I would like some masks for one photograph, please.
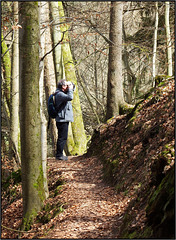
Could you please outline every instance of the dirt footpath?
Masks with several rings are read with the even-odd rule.
[[[82,156],[77,157],[69,157],[69,161],[57,161],[53,159],[48,160],[49,165],[53,167],[61,173],[66,182],[60,197],[61,202],[66,203],[66,209],[60,214],[59,214],[55,220],[54,229],[49,231],[45,238],[79,238],[83,239],[88,238],[118,238],[118,229],[123,215],[124,206],[123,201],[126,201],[123,196],[115,193],[114,189],[107,184],[102,179],[102,164],[95,158],[85,158]]]

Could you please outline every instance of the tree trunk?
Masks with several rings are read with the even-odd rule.
[[[44,74],[44,81],[46,98],[47,100],[51,94],[56,91],[56,80],[54,67],[53,56],[53,52],[52,52],[46,56],[44,60],[44,67],[45,65]],[[52,156],[55,156],[56,152],[57,136],[57,130],[56,126],[55,121],[54,119],[51,119],[50,128],[50,133],[52,141]],[[45,54],[51,50],[52,48],[51,31],[50,27],[48,27],[46,28],[45,39],[46,37],[45,44]],[[49,22],[49,2],[46,2],[47,5],[46,10],[46,22],[50,23]]]
[[[12,71],[11,90],[11,115],[10,119],[11,131],[11,139],[15,147],[17,152],[18,152],[19,132],[19,31],[18,27],[14,29],[14,41],[12,47]],[[17,24],[18,22],[18,2],[14,2],[13,5],[14,23]]]
[[[50,3],[49,1],[50,7],[50,8],[52,19],[52,33],[53,45],[55,46],[61,38],[61,33],[59,23],[60,25],[59,15],[58,6],[58,2],[55,2],[51,1]],[[61,44],[60,44],[55,48],[53,53],[54,57],[54,61],[55,71],[57,82],[62,79],[64,78],[63,62],[62,57]]]
[[[158,24],[158,2],[155,2],[155,27],[154,31],[153,46],[153,57],[152,61],[153,59],[152,70],[153,84],[154,82],[154,81],[156,73],[156,60],[157,44],[157,40]]]
[[[85,152],[87,143],[86,135],[84,129],[84,125],[82,115],[78,91],[78,87],[77,82],[75,68],[72,56],[69,42],[68,29],[68,25],[65,20],[63,7],[62,2],[58,2],[59,7],[59,11],[60,21],[64,23],[62,24],[61,24],[60,28],[62,32],[65,32],[64,36],[64,40],[62,44],[62,48],[63,58],[64,65],[66,78],[68,81],[72,81],[75,85],[76,89],[74,93],[74,98],[72,102],[73,108],[74,117],[74,121],[72,124],[71,123],[74,142],[73,150],[71,152],[72,155],[78,154],[82,154]]]
[[[110,33],[109,37],[111,42],[109,46],[109,50],[108,79],[107,100],[107,110],[106,119],[108,119],[114,116],[119,114],[120,110],[120,105],[125,103],[124,102],[123,90],[122,69],[122,29],[123,7],[123,2],[111,2],[110,21]]]
[[[49,194],[47,179],[47,167],[46,169],[47,163],[47,122],[45,114],[45,110],[44,101],[45,97],[44,84],[44,66],[43,61],[40,61],[39,70],[40,70],[39,87],[40,104],[41,124],[41,140],[42,160],[42,165],[43,169],[44,183],[45,197],[48,198]],[[46,22],[46,2],[39,2],[39,11],[40,22],[40,26],[41,26],[43,25],[41,24]],[[45,52],[45,31],[43,32],[41,28],[40,30],[40,49],[39,54],[40,52],[40,57],[44,56]]]
[[[22,31],[20,31],[20,82],[21,86],[20,93],[20,119],[21,141],[21,151],[22,173],[22,182],[23,204],[23,220],[22,229],[28,230],[33,220],[37,213],[41,208],[45,197],[43,179],[41,148],[41,122],[40,117],[39,84],[39,31],[38,2],[20,2],[20,22],[22,25]]]
[[[2,57],[3,55],[2,60],[2,64],[3,68],[2,70],[4,77],[3,87],[7,102],[9,110],[10,108],[10,90],[11,74],[11,61],[9,52],[7,46],[3,37],[3,33],[1,31],[1,41]]]
[[[127,73],[128,86],[127,89],[127,102],[131,104],[132,100],[132,96],[133,90],[135,86],[136,82],[136,77],[131,68],[129,62],[129,54],[127,50],[126,44],[124,44],[124,52],[122,56],[122,59],[124,63],[125,69]],[[124,24],[122,29],[123,31],[124,42],[126,42],[126,35],[124,26]]]
[[[169,16],[170,3],[169,2],[165,2],[165,21],[166,33],[167,49],[168,70],[168,75],[171,76],[173,75],[172,62],[172,54],[171,39],[170,31]]]

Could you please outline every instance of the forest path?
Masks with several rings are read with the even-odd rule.
[[[77,157],[69,157],[68,161],[61,161],[53,159],[48,160],[49,165],[55,168],[56,172],[59,170],[61,176],[65,179],[66,183],[63,188],[60,198],[61,202],[66,204],[65,210],[60,214],[59,214],[55,220],[54,229],[50,230],[45,238],[79,238],[83,239],[88,238],[118,238],[118,227],[120,224],[124,208],[123,204],[124,196],[117,194],[114,190],[114,188],[105,183],[102,179],[102,164],[95,158],[86,158],[82,155]]]

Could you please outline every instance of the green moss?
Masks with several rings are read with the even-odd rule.
[[[135,231],[133,232],[128,235],[129,240],[130,239],[133,239],[137,237],[138,235],[139,234]]]
[[[165,75],[157,75],[155,78],[155,86],[159,86],[158,87],[163,85],[164,83],[165,85],[165,80],[166,80],[171,76]]]
[[[120,105],[119,108],[119,113],[120,115],[129,114],[133,111],[134,107],[135,106],[125,103],[124,103]]]
[[[34,209],[32,209],[32,211],[26,213],[24,217],[23,218],[22,224],[21,226],[21,230],[25,231],[29,231],[31,227],[32,223],[33,225],[34,219],[37,215],[37,211]]]
[[[43,223],[43,224],[47,223],[52,219],[62,212],[64,211],[63,204],[62,204],[59,202],[56,204],[47,203],[44,207],[41,213],[37,216],[36,221],[39,222]]]
[[[157,237],[166,236],[170,236],[174,234],[174,184],[174,180],[175,176],[174,171],[174,167],[172,167],[167,173],[161,183],[157,188],[154,193],[150,196],[147,208],[146,209],[146,213],[148,221],[148,223],[152,228]]]
[[[151,227],[149,226],[145,226],[143,233],[138,236],[139,237],[143,239],[150,238],[153,236],[153,231]]]
[[[108,124],[112,121],[114,117],[110,118],[105,122]]]
[[[34,188],[36,188],[38,192],[38,194],[42,202],[45,200],[44,187],[44,182],[43,171],[42,164],[39,168],[40,170],[39,175],[37,179],[36,183],[34,183]]]

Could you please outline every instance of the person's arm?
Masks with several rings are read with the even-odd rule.
[[[72,89],[68,89],[67,93],[65,93],[61,91],[59,91],[56,95],[55,99],[56,105],[58,108],[63,102],[72,101],[73,99],[73,91]]]

